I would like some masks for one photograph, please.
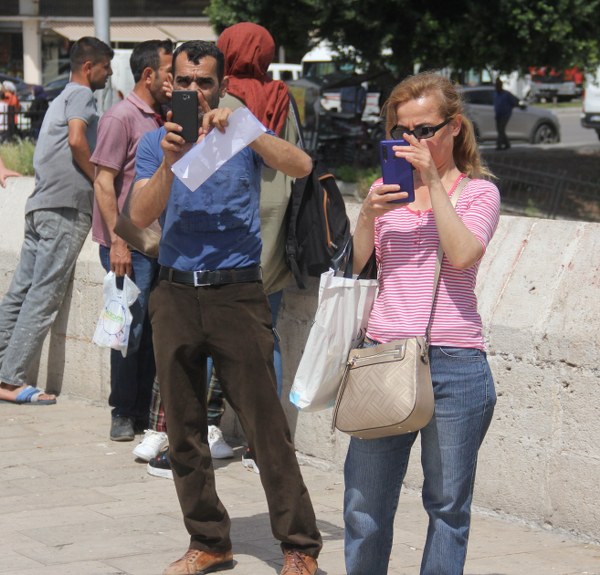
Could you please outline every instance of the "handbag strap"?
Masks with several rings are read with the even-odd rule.
[[[443,249],[440,242],[438,249],[434,279],[432,303],[425,335],[426,344],[428,345],[430,340],[430,333],[435,302],[437,295],[443,256]],[[464,176],[457,185],[450,199],[453,207],[455,208],[461,195],[463,190],[471,180],[468,176]]]

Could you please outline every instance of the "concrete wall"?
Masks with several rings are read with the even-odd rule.
[[[600,541],[600,508],[597,504],[597,489],[600,482],[600,410],[597,397],[600,353],[600,224],[551,221],[504,216],[480,268],[478,292],[480,308],[487,331],[489,355],[497,386],[498,402],[493,423],[481,452],[475,499],[475,505],[552,528],[559,528]],[[106,401],[109,389],[108,352],[90,343],[101,302],[101,284],[104,273],[98,261],[97,247],[88,239],[79,259],[68,299],[44,347],[37,379],[39,386],[95,401]],[[317,279],[308,290],[287,289],[279,320],[284,358],[285,388],[289,389],[316,307]],[[322,465],[342,467],[348,437],[330,431],[331,412],[298,413],[284,397],[284,404],[294,431],[298,451],[320,459]],[[34,184],[30,178],[10,179],[7,189],[0,189],[0,290],[6,291],[17,258],[22,238],[24,203]],[[417,489],[421,482],[418,451],[416,446],[406,484]],[[223,425],[230,436],[241,433],[230,409]],[[349,204],[350,217],[355,217],[358,205]]]

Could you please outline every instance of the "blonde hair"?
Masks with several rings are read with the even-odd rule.
[[[470,177],[493,177],[493,175],[485,165],[479,152],[472,123],[464,114],[464,108],[461,96],[451,81],[437,73],[431,72],[423,72],[406,78],[395,87],[384,105],[382,112],[386,118],[386,132],[389,138],[390,131],[396,124],[396,111],[398,106],[428,94],[435,94],[439,102],[439,111],[442,118],[454,118],[458,115],[462,115],[462,125],[459,133],[454,140],[453,153],[454,160],[459,170]]]

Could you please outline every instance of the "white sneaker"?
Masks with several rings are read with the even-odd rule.
[[[149,461],[157,456],[160,451],[167,443],[167,434],[163,432],[159,432],[147,429],[143,439],[133,450],[134,456],[145,461]]]
[[[234,452],[224,439],[222,432],[219,427],[212,425],[208,425],[208,441],[212,459],[226,459],[234,457]]]

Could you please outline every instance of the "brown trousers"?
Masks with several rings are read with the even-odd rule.
[[[229,517],[216,492],[214,471],[207,441],[207,407],[206,356],[211,355],[226,398],[238,416],[247,439],[254,451],[268,504],[272,532],[284,548],[296,548],[316,558],[322,545],[312,505],[298,465],[288,424],[277,394],[273,358],[273,340],[270,309],[261,282],[253,282],[196,288],[163,280],[152,291],[149,306],[158,378],[167,421],[167,429],[174,480],[186,527],[191,537],[190,547],[201,550],[224,551],[231,549]]]

